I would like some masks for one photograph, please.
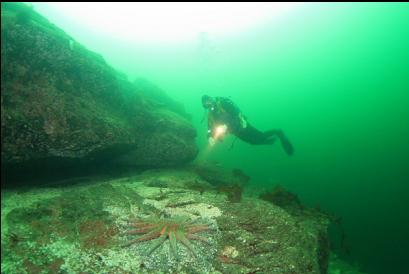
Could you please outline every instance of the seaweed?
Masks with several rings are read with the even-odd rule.
[[[241,201],[241,199],[243,191],[243,187],[240,185],[236,183],[237,184],[222,186],[217,187],[218,192],[227,193],[228,200],[233,203],[237,203]]]
[[[279,185],[277,185],[271,190],[265,191],[259,195],[259,198],[263,200],[267,201],[282,208],[287,211],[292,212],[296,209],[296,211],[304,209],[297,195],[292,193],[288,191],[283,187]]]

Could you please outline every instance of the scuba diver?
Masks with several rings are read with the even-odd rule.
[[[255,128],[248,122],[246,117],[242,114],[238,107],[229,99],[224,97],[215,97],[213,98],[207,95],[202,95],[202,104],[204,108],[208,110],[208,140],[210,145],[214,145],[216,141],[223,141],[224,136],[229,133],[234,135],[243,141],[255,145],[267,145],[274,144],[278,137],[287,155],[293,155],[294,150],[292,145],[281,129],[274,129],[262,132]]]

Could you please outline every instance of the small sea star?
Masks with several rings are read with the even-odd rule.
[[[196,254],[191,244],[190,240],[197,240],[208,243],[208,240],[195,234],[205,231],[211,230],[209,224],[198,223],[198,220],[190,220],[186,217],[181,216],[177,216],[172,218],[149,218],[133,222],[129,225],[134,229],[127,231],[127,235],[136,235],[143,234],[143,235],[124,244],[123,247],[127,247],[136,243],[153,240],[155,241],[146,254],[148,256],[150,255],[167,240],[169,240],[170,248],[171,251],[176,258],[177,254],[177,243],[178,241],[187,248],[192,255],[196,258]]]

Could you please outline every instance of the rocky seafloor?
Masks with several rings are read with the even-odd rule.
[[[91,177],[72,179],[68,182],[58,182],[30,189],[24,188],[2,191],[1,208],[1,273],[327,273],[330,253],[327,236],[328,216],[316,210],[304,208],[296,214],[290,214],[288,210],[251,195],[243,194],[238,201],[232,201],[228,192],[208,181],[193,168],[178,169],[156,169],[133,175],[120,176],[116,178],[99,178]],[[210,228],[198,233],[204,241],[190,240],[192,251],[177,240],[177,254],[172,253],[171,241],[167,239],[150,254],[145,254],[158,239],[143,241],[127,246],[123,246],[135,237],[128,235],[129,225],[134,220],[171,220],[178,216],[184,216],[188,220],[199,220]],[[359,273],[355,272],[338,272],[334,270],[329,273]],[[329,265],[336,269],[335,261]]]

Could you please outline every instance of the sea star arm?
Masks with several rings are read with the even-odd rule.
[[[150,256],[154,251],[166,241],[167,237],[167,235],[161,235],[158,239],[151,247],[146,254],[146,256]]]
[[[126,247],[138,242],[141,242],[151,240],[157,238],[161,235],[160,232],[160,231],[155,230],[143,236],[130,241],[124,244],[122,247]]]

